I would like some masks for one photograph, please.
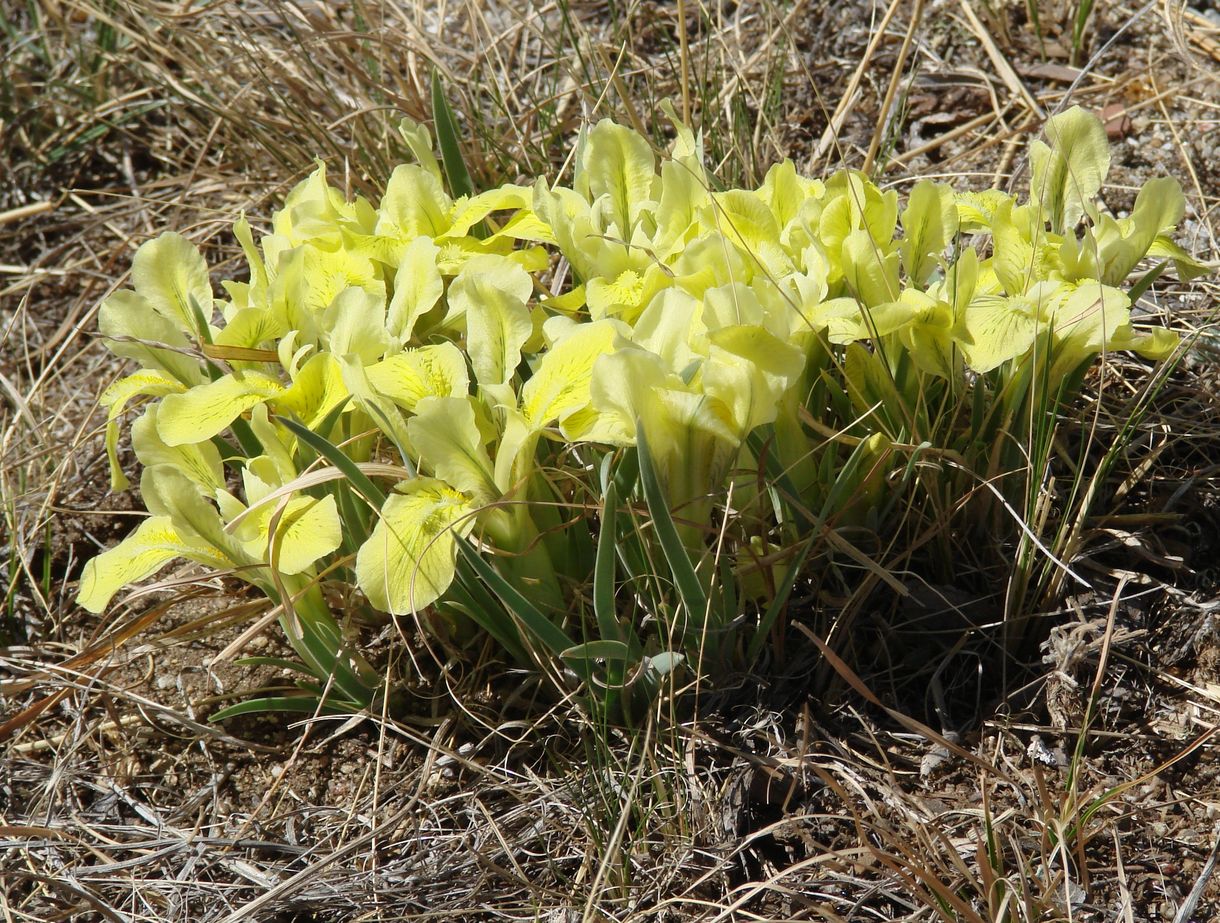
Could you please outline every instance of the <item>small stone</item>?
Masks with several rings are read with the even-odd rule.
[[[1102,109],[1100,115],[1105,127],[1108,138],[1112,141],[1118,140],[1129,135],[1133,128],[1133,122],[1124,105],[1120,103],[1114,103]]]

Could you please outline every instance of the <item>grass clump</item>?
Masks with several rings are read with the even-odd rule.
[[[407,120],[399,131],[415,162],[395,167],[378,205],[330,186],[323,166],[291,193],[258,242],[244,217],[234,226],[251,271],[216,299],[202,257],[182,237],[167,233],[141,247],[133,268],[134,287],[105,301],[99,321],[111,350],[144,366],[106,391],[114,486],[126,486],[114,455],[119,417],[132,400],[145,406],[132,431],[149,520],[85,568],[79,602],[97,612],[121,589],[181,556],[245,579],[270,597],[306,674],[301,696],[259,700],[222,713],[261,708],[360,710],[378,703],[386,685],[347,637],[326,599],[346,599],[342,619],[360,624],[408,614],[454,655],[489,636],[505,658],[609,717],[628,717],[666,681],[748,667],[783,614],[792,589],[826,587],[828,572],[851,592],[880,579],[902,594],[905,586],[874,560],[891,536],[909,535],[909,568],[951,573],[963,535],[992,576],[1012,555],[1007,619],[1020,620],[1055,587],[1072,532],[1045,526],[1043,481],[1054,466],[1057,434],[1097,353],[1126,349],[1164,360],[1178,343],[1166,328],[1137,331],[1130,322],[1131,299],[1169,264],[1184,278],[1202,267],[1170,239],[1185,202],[1173,180],[1151,180],[1122,221],[1103,213],[1096,200],[1110,160],[1101,123],[1077,108],[1053,118],[1032,150],[1028,198],[919,182],[904,202],[851,170],[814,181],[779,163],[758,188],[717,190],[705,170],[701,138],[677,119],[674,147],[659,163],[646,138],[606,120],[580,134],[573,184],[504,185],[474,194],[458,148],[454,119],[436,92],[441,160],[422,126]],[[1162,261],[1133,283],[1130,276],[1149,254]]]

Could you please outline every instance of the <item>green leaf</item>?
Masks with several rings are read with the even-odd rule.
[[[438,70],[433,70],[431,84],[432,108],[438,143],[441,151],[444,168],[451,194],[455,197],[474,195],[474,185],[462,156],[457,125],[453,112],[446,98]],[[480,237],[484,235],[476,233]]]
[[[637,423],[637,452],[639,460],[640,480],[656,534],[689,620],[702,625],[710,612],[707,595],[677,531],[663,490],[655,469],[643,426]]]
[[[618,503],[617,491],[613,481],[606,484],[602,507],[600,533],[598,539],[594,576],[593,601],[596,620],[601,638],[622,642],[626,637],[619,619],[615,603],[616,589],[616,558]]]
[[[815,545],[821,538],[821,519],[810,530],[809,536],[802,545],[785,572],[781,585],[777,589],[777,593],[760,619],[758,626],[748,648],[747,657],[750,664],[755,662],[769,636],[776,621],[785,608],[795,586],[808,562],[808,556]]]
[[[1168,266],[1168,261],[1164,260],[1154,265],[1139,277],[1128,290],[1128,298],[1134,305],[1147,292]]]
[[[511,584],[477,552],[465,537],[456,539],[458,553],[476,575],[500,600],[524,628],[554,656],[560,656],[575,645],[566,633],[534,606],[532,602]]]
[[[242,657],[233,661],[235,666],[266,666],[290,671],[313,677],[313,674],[305,664],[284,658],[261,656]]]
[[[218,723],[245,715],[275,713],[314,714],[345,713],[359,709],[354,703],[345,706],[332,700],[323,703],[316,695],[303,694],[299,695],[257,697],[220,709],[209,717],[209,722]]]
[[[381,510],[386,501],[386,494],[372,482],[349,456],[341,449],[297,421],[282,416],[277,420],[318,454],[326,459],[335,467],[340,470],[357,491],[361,493],[375,509]]]
[[[622,641],[601,639],[591,641],[576,645],[560,653],[559,657],[566,661],[585,662],[585,669],[591,672],[590,662],[596,660],[605,660],[623,663],[633,660],[629,646]]]
[[[279,620],[294,650],[321,684],[332,684],[340,704],[348,704],[357,709],[365,708],[373,702],[383,684],[381,676],[357,653],[348,648],[340,628],[313,578],[284,577],[282,581],[264,588],[275,602],[283,601],[278,588],[283,587],[290,597]]]
[[[522,664],[530,662],[516,623],[503,606],[488,590],[464,558],[458,557],[456,575],[442,604],[453,607],[473,620],[496,640],[511,658]]]

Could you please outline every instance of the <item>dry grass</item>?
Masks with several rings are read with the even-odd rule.
[[[572,137],[585,120],[611,114],[663,140],[657,105],[670,97],[704,130],[717,172],[728,182],[758,178],[776,158],[793,155],[806,170],[870,163],[897,184],[923,174],[1019,185],[1019,151],[1044,114],[1073,101],[1114,111],[1122,189],[1164,170],[1182,178],[1193,205],[1183,234],[1201,255],[1216,257],[1220,30],[1187,11],[1115,4],[1098,13],[1088,51],[1121,30],[1113,48],[1073,69],[1052,26],[1063,5],[1037,2],[1050,44],[1036,41],[1015,4],[992,2],[854,4],[560,3],[241,2],[188,6],[151,0],[34,0],[0,13],[0,492],[7,577],[0,626],[4,718],[23,725],[0,759],[0,906],[7,920],[986,920],[1200,920],[1220,915],[1214,864],[1220,803],[1214,735],[1220,710],[1220,479],[1213,283],[1157,290],[1150,300],[1201,339],[1159,397],[1134,451],[1114,471],[1123,501],[1091,525],[1082,555],[1100,590],[1055,612],[1045,667],[997,702],[979,680],[975,625],[954,618],[971,601],[934,586],[903,628],[867,619],[871,601],[859,598],[856,664],[869,688],[930,724],[933,740],[868,702],[812,651],[800,649],[763,684],[751,678],[706,700],[703,720],[658,713],[635,739],[589,727],[572,707],[540,711],[514,677],[424,664],[413,721],[317,722],[301,729],[250,721],[222,731],[205,714],[266,675],[211,661],[252,616],[223,593],[89,621],[69,604],[82,561],[132,526],[136,498],[107,495],[95,393],[120,370],[91,340],[96,305],[122,278],[137,243],[170,226],[207,245],[218,272],[235,252],[227,227],[242,208],[257,218],[321,157],[352,191],[374,192],[404,152],[393,128],[401,114],[424,118],[431,68],[439,68],[460,114],[477,183],[564,169]],[[1116,363],[1095,383],[1102,432],[1137,385],[1136,372]],[[930,665],[916,641],[938,630],[963,639]]]

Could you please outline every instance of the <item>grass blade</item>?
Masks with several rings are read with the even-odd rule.
[[[239,716],[277,712],[284,712],[310,715],[332,713],[346,713],[349,709],[339,707],[337,703],[320,703],[316,696],[305,694],[260,697],[250,699],[219,710],[208,718],[209,722],[219,723]]]
[[[252,656],[237,659],[233,661],[235,666],[266,666],[299,673],[313,678],[314,674],[307,666],[299,662],[277,657]]]
[[[301,600],[280,621],[294,649],[302,658],[310,672],[321,682],[330,681],[349,701],[359,703],[359,707],[368,707],[374,700],[379,690],[359,675],[345,655],[346,646],[338,625],[328,611],[315,610],[310,600]]]
[[[702,628],[707,628],[708,599],[694,565],[682,543],[652,461],[642,423],[637,423],[637,450],[642,488],[655,530],[688,618],[697,620]]]
[[[614,483],[610,482],[606,488],[597,547],[594,576],[593,601],[595,615],[601,638],[624,642],[624,634],[618,618],[615,603],[616,566],[615,547],[617,540],[617,492]]]
[[[371,481],[359,468],[355,462],[338,447],[299,422],[286,417],[282,417],[278,420],[285,425],[289,430],[312,449],[342,472],[355,489],[362,494],[375,509],[380,510],[386,500],[386,494]]]
[[[465,561],[458,559],[455,580],[450,587],[444,604],[451,606],[471,619],[491,635],[512,658],[523,664],[530,662],[516,624],[504,609],[487,590]]]
[[[501,600],[510,613],[522,623],[536,639],[544,645],[553,655],[558,656],[576,645],[564,632],[540,611],[515,587],[506,580],[500,573],[481,557],[468,540],[460,536],[455,536],[459,555],[491,592]]]
[[[445,174],[453,197],[470,196],[474,194],[474,186],[461,152],[456,121],[452,110],[445,96],[439,73],[434,70],[432,75],[431,88],[433,115],[438,143],[440,147]]]
[[[788,568],[776,595],[761,618],[754,636],[751,640],[748,649],[748,663],[754,663],[759,655],[776,621],[785,607],[797,580],[807,563],[808,556],[819,537],[820,529],[812,532],[806,540]]]

